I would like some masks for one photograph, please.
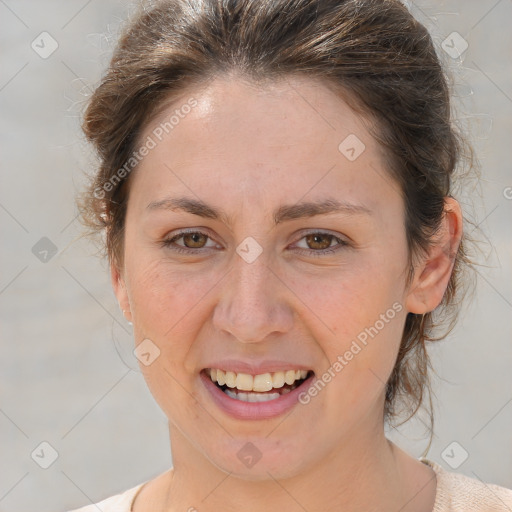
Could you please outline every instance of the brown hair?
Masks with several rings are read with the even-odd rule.
[[[119,172],[134,150],[144,127],[163,103],[186,92],[187,88],[233,72],[245,78],[258,82],[298,75],[322,80],[351,99],[351,107],[375,121],[374,135],[384,148],[390,173],[400,185],[405,203],[405,225],[411,260],[429,246],[444,214],[444,198],[451,194],[453,173],[460,158],[462,143],[451,122],[449,90],[430,35],[398,0],[164,0],[140,12],[123,33],[106,74],[90,100],[83,123],[84,132],[100,154],[100,166],[81,204],[84,220],[94,229],[105,232],[107,254],[116,265],[123,266],[123,234],[130,174]],[[430,365],[424,342],[435,339],[433,330],[447,319],[452,327],[457,311],[456,296],[465,249],[462,243],[456,255],[453,273],[441,305],[432,313],[423,315],[408,314],[396,364],[387,385],[385,415],[388,420],[399,413],[397,403],[410,418],[418,410],[429,387],[428,370]]]

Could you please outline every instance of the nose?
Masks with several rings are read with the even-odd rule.
[[[293,313],[289,295],[292,293],[275,271],[270,268],[262,253],[256,261],[249,263],[245,261],[237,255],[231,269],[219,289],[219,299],[213,312],[213,325],[220,332],[228,333],[238,341],[244,343],[257,343],[267,340],[272,335],[281,335],[291,330],[293,325]]]

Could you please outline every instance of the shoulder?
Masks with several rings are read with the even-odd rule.
[[[132,504],[144,484],[142,483],[122,493],[110,497],[95,504],[89,505],[69,512],[131,512]]]
[[[431,467],[436,474],[437,482],[437,487],[435,503],[433,512],[465,512],[470,509],[473,512],[492,512],[497,511],[512,510],[512,490],[492,484],[488,484],[476,479],[457,473],[451,473],[445,470],[439,465],[426,459],[422,458],[421,461]]]

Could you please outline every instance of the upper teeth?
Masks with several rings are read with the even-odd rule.
[[[296,370],[280,371],[272,373],[268,373],[253,375],[242,373],[237,373],[230,371],[225,371],[213,368],[207,370],[213,382],[243,391],[249,391],[264,392],[269,391],[274,388],[282,388],[285,384],[292,385],[296,380],[305,379],[309,371],[303,370]]]

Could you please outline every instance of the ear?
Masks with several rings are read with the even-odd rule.
[[[111,260],[110,265],[110,269],[111,281],[113,289],[120,307],[127,321],[130,322],[132,321],[132,317],[128,295],[124,278],[117,264],[114,260]]]
[[[417,314],[424,314],[435,309],[441,302],[449,282],[462,236],[462,215],[459,203],[453,198],[445,197],[444,215],[440,227],[427,251],[426,255],[422,257],[421,263],[416,267],[412,283],[409,289],[406,300],[406,308],[409,312]]]

